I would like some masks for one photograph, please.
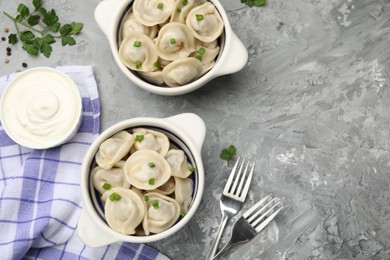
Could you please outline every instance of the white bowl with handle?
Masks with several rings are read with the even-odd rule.
[[[82,167],[81,182],[81,189],[83,202],[83,206],[77,227],[77,233],[80,239],[87,245],[91,247],[98,247],[117,242],[148,243],[160,240],[172,235],[185,226],[194,215],[201,201],[204,188],[204,170],[201,155],[201,149],[205,135],[205,125],[202,119],[197,115],[190,113],[185,113],[166,118],[153,118],[147,117],[135,118],[122,121],[114,125],[103,131],[90,147],[85,156]],[[92,183],[91,171],[94,166],[95,156],[100,146],[100,144],[115,134],[123,130],[134,129],[139,127],[157,130],[167,135],[170,141],[176,146],[184,151],[190,163],[197,169],[191,174],[194,185],[189,211],[172,226],[166,230],[160,233],[139,236],[137,235],[124,235],[112,229],[108,224],[105,217],[104,210],[99,194],[95,189]]]
[[[216,8],[220,15],[224,23],[224,28],[220,42],[220,52],[216,60],[214,67],[204,75],[192,82],[182,86],[172,88],[159,86],[150,83],[140,77],[135,73],[128,69],[121,61],[119,57],[119,36],[122,20],[125,15],[132,5],[133,0],[104,0],[98,4],[95,10],[95,20],[107,38],[108,39],[112,54],[120,70],[137,86],[145,90],[155,94],[171,96],[185,94],[193,91],[203,86],[210,81],[215,78],[223,75],[230,74],[240,71],[246,65],[248,58],[248,53],[245,47],[233,31],[231,27],[226,13],[221,3],[217,0],[209,0]]]

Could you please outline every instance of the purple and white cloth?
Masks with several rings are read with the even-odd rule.
[[[81,166],[84,155],[93,141],[99,134],[100,107],[98,91],[91,66],[56,67],[71,77],[79,88],[82,97],[83,109],[83,116],[81,125],[76,135],[67,143],[55,148],[44,150],[35,150],[26,148],[16,144],[8,137],[0,124],[0,259],[7,259],[148,259],[169,259],[145,244],[117,243],[98,248],[91,248],[82,243],[75,232],[82,205],[80,186],[80,178]],[[2,93],[6,85],[16,74],[0,77],[0,94]]]

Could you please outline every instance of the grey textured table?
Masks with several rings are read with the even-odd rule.
[[[69,22],[74,20],[84,22],[85,26],[76,46],[63,48],[56,44],[51,59],[28,57],[18,44],[13,49],[9,64],[0,65],[0,76],[22,68],[22,62],[27,62],[28,67],[78,64],[93,65],[99,88],[102,106],[101,123],[102,130],[121,120],[141,116],[166,117],[182,112],[194,112],[205,120],[207,131],[202,152],[206,174],[204,198],[196,215],[186,227],[170,238],[151,245],[173,259],[200,259],[205,256],[220,219],[218,200],[230,168],[219,157],[220,149],[234,143],[240,154],[257,161],[254,180],[244,209],[271,191],[283,198],[287,206],[280,216],[264,231],[247,244],[234,248],[226,259],[390,259],[390,163],[389,159],[390,139],[390,95],[389,91],[390,59],[390,0],[296,0],[292,1],[272,0],[263,8],[248,8],[236,0],[222,1],[234,30],[249,51],[249,62],[243,70],[235,74],[217,78],[201,89],[183,96],[167,97],[148,93],[131,84],[119,70],[110,53],[108,43],[93,19],[93,11],[99,0],[44,1],[47,6],[55,6],[61,19]],[[0,10],[15,11],[19,1],[0,1]],[[9,20],[0,14],[0,27],[14,28]],[[2,58],[6,58],[5,49],[8,45],[1,41]]]

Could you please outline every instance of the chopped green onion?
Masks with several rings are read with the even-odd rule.
[[[183,210],[180,211],[180,216],[183,217],[186,215],[185,211]]]
[[[150,168],[154,168],[155,166],[156,165],[152,162],[151,162],[148,164]]]
[[[194,57],[200,61],[202,61],[202,55],[199,54]]]
[[[151,205],[156,209],[160,208],[159,207],[159,205],[158,200],[154,199],[156,200],[151,201]]]
[[[150,198],[146,195],[144,195],[143,199],[144,197],[144,201],[148,201],[149,199]]]
[[[139,69],[141,67],[142,63],[140,61],[136,61],[135,63],[136,69]]]
[[[191,164],[188,165],[188,169],[190,172],[194,172],[195,171],[195,167]]]
[[[181,12],[181,8],[177,8],[176,10],[179,14]]]
[[[160,68],[161,66],[161,65],[158,61],[154,63],[154,67]]]
[[[148,182],[150,186],[151,185],[155,185],[155,179],[154,178],[150,178]]]
[[[164,6],[163,3],[159,3],[157,6],[158,9],[162,10]]]
[[[108,190],[112,189],[111,188],[111,185],[109,183],[105,183],[102,185],[103,189]]]
[[[204,16],[201,14],[196,14],[196,17],[197,21],[200,21],[204,20]]]
[[[114,192],[115,193],[112,193],[109,197],[110,200],[113,201],[119,201],[121,198],[122,197],[118,194]]]
[[[175,38],[170,38],[169,40],[170,44],[175,44],[176,42]]]
[[[144,137],[144,135],[136,135],[135,140],[136,141],[140,141],[138,142],[143,141]]]
[[[135,47],[140,47],[141,46],[141,42],[139,41],[135,41],[133,45]]]
[[[183,0],[183,3],[182,1],[183,6],[186,6],[188,4],[188,0]]]
[[[206,51],[202,46],[200,49],[199,47],[198,53],[200,54],[204,54]]]

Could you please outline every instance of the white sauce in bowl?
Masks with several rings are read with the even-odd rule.
[[[7,86],[2,95],[0,103],[0,118],[4,129],[10,138],[20,145],[31,148],[38,149],[43,149],[53,147],[61,144],[69,140],[77,131],[81,121],[82,106],[81,97],[77,87],[73,81],[65,74],[55,69],[41,67],[28,70],[15,77]]]

